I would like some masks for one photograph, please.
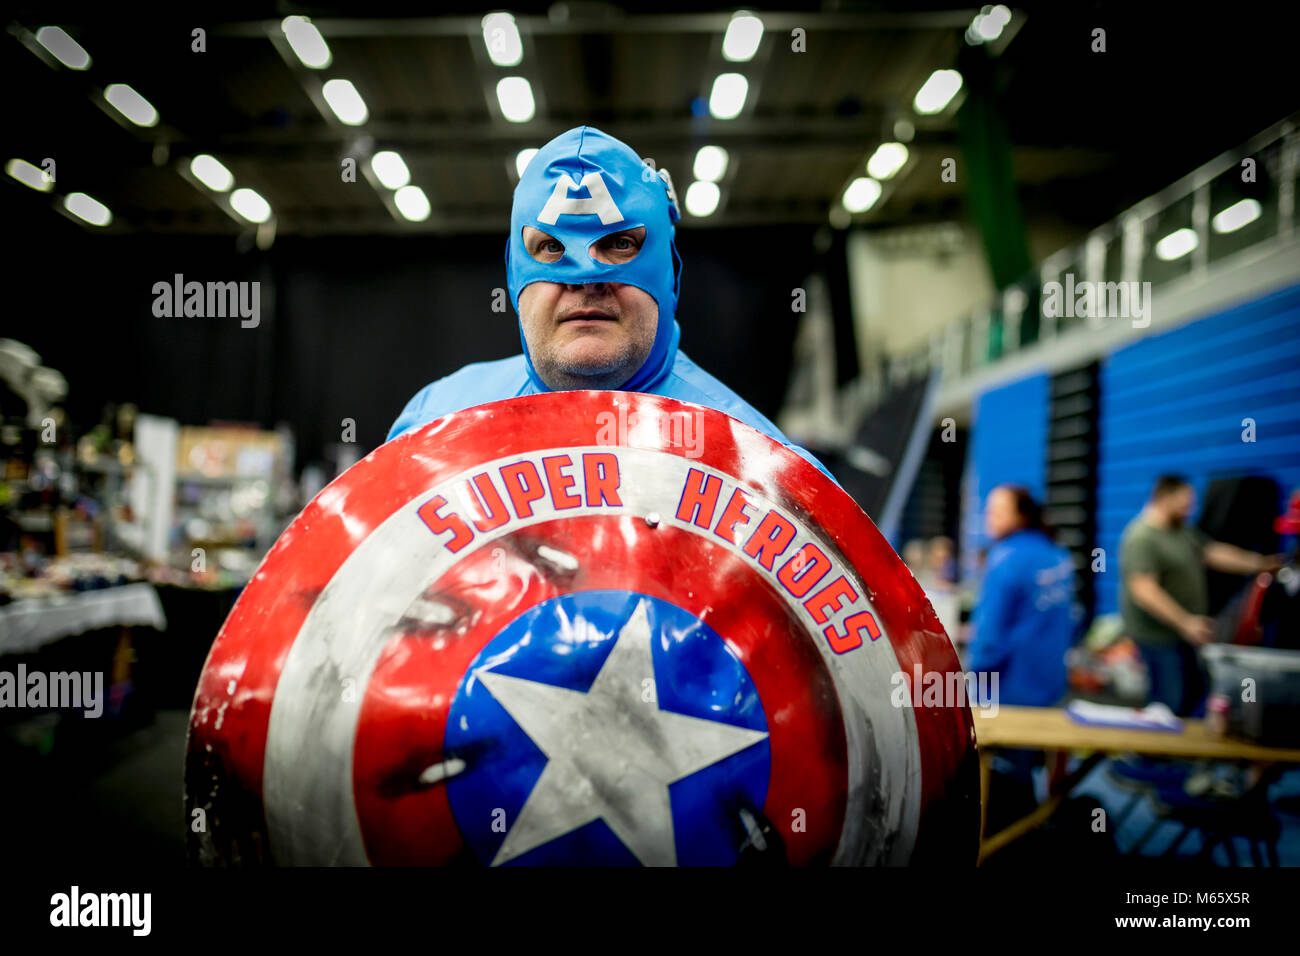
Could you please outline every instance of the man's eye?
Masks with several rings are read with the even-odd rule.
[[[597,261],[612,265],[621,265],[629,262],[636,258],[642,246],[641,238],[635,233],[625,232],[605,236],[596,241],[590,248],[592,257]]]
[[[559,253],[563,253],[563,246],[557,240],[549,239],[544,241],[541,247],[541,251]]]

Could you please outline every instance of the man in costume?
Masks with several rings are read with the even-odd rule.
[[[675,318],[682,268],[673,237],[680,214],[669,173],[651,169],[628,145],[591,126],[582,126],[555,137],[532,158],[515,190],[505,257],[510,298],[519,317],[523,353],[504,360],[471,364],[423,388],[411,400],[390,429],[389,440],[448,413],[504,399],[550,391],[581,389],[615,389],[660,395],[718,409],[791,448],[830,476],[824,466],[803,449],[791,443],[773,423],[679,350],[680,328]]]

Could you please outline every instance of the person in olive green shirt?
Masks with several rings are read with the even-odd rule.
[[[1213,621],[1206,616],[1207,594],[1204,567],[1247,576],[1279,567],[1278,556],[1264,556],[1224,543],[1210,540],[1203,532],[1186,524],[1196,505],[1195,491],[1185,479],[1167,474],[1158,479],[1147,505],[1125,529],[1120,544],[1121,610],[1124,632],[1136,642],[1146,664],[1150,682],[1148,700],[1163,702],[1181,717],[1194,714],[1203,703],[1205,683],[1196,648],[1212,641]]]

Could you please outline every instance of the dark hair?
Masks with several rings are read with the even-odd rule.
[[[1191,485],[1189,481],[1181,475],[1175,474],[1163,474],[1156,479],[1151,495],[1151,500],[1157,500]]]
[[[1012,495],[1017,513],[1021,520],[1021,529],[1038,531],[1046,534],[1049,538],[1054,537],[1054,530],[1044,517],[1042,505],[1035,499],[1029,489],[1021,485],[1013,484],[1006,484],[1001,486]]]

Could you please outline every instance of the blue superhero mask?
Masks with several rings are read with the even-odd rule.
[[[648,359],[621,388],[634,391],[656,380],[671,361],[677,338],[675,315],[682,265],[675,246],[675,225],[681,216],[668,172],[653,170],[626,144],[591,126],[582,126],[557,136],[534,154],[515,190],[506,258],[508,288],[517,314],[520,293],[530,282],[545,281],[568,284],[615,282],[635,286],[650,295],[658,305],[656,337]],[[642,248],[632,260],[615,266],[592,259],[591,246],[606,235],[640,227],[646,228]],[[565,248],[557,262],[539,263],[525,250],[523,227],[530,226],[558,240]],[[533,368],[521,325],[521,337],[529,377],[539,390],[548,390]]]

